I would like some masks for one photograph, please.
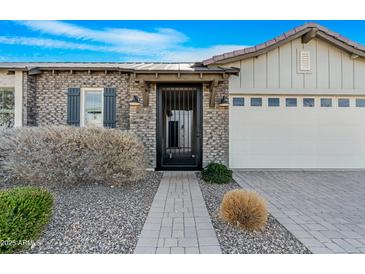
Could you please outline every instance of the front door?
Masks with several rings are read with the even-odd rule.
[[[159,84],[157,91],[157,98],[158,102],[157,107],[157,170],[196,170],[201,169],[202,161],[201,145],[202,141],[202,100],[201,85],[175,85]]]

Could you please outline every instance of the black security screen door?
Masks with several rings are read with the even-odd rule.
[[[158,98],[157,125],[157,169],[164,170],[177,170],[181,169],[190,170],[196,170],[201,168],[202,164],[201,142],[202,138],[202,125],[201,121],[202,117],[202,94],[200,85],[172,85],[162,84],[158,86]]]

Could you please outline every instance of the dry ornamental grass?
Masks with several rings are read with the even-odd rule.
[[[107,184],[120,184],[126,181],[134,181],[143,177],[145,173],[144,152],[144,146],[134,135],[117,129],[95,128],[80,128],[68,126],[58,127],[28,127],[11,129],[0,135],[0,142],[1,152],[5,155],[4,166],[11,179],[25,180],[32,183],[49,183],[53,184],[58,182],[73,183],[101,181]]]
[[[240,228],[250,230],[263,230],[267,222],[268,214],[266,205],[266,201],[259,195],[255,192],[242,189],[236,189],[228,192],[224,195],[220,208],[219,212],[219,216],[224,220],[229,223]]]

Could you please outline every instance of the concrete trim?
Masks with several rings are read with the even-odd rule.
[[[232,168],[232,170],[236,172],[243,171],[294,171],[292,172],[298,171],[302,172],[307,171],[334,171],[332,172],[339,171],[344,171],[348,172],[349,171],[360,172],[364,172],[365,170],[365,168]]]

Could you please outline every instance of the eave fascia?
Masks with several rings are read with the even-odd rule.
[[[223,65],[250,58],[259,56],[275,49],[297,38],[302,37],[302,41],[307,43],[314,38],[318,38],[323,40],[343,50],[356,56],[365,57],[365,49],[359,49],[345,42],[341,41],[341,39],[330,35],[326,33],[322,30],[315,27],[311,28],[308,28],[298,32],[286,38],[272,44],[268,46],[264,47],[263,44],[255,47],[256,48],[262,47],[262,49],[254,50],[253,48],[252,52],[243,53],[239,55],[234,56],[225,58],[220,60],[222,57],[222,55],[216,56],[214,61],[214,57],[203,61],[203,64],[209,66],[216,66]],[[226,53],[226,55],[233,54],[231,53]]]
[[[69,71],[73,72],[78,71],[117,71],[126,73],[141,74],[199,74],[210,74],[208,75],[217,74],[227,74],[238,75],[240,71],[238,68],[222,68],[215,70],[175,70],[136,70],[132,69],[114,68],[107,68],[99,67],[101,68],[89,67],[85,67],[81,68],[77,67],[46,67],[48,68],[40,67],[34,67],[29,69],[29,74],[32,75],[40,74],[43,71]]]

